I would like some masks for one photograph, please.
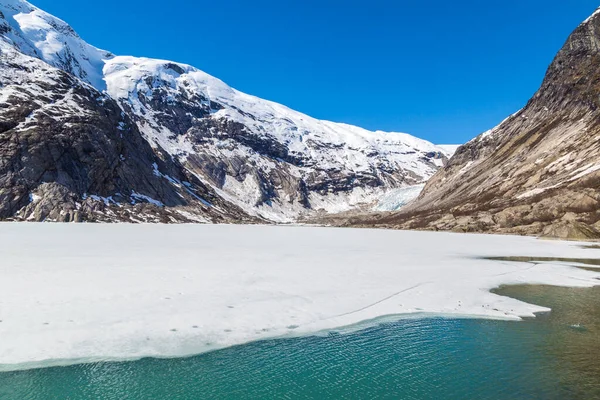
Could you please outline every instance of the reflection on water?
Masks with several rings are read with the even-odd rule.
[[[552,312],[521,322],[434,318],[402,320],[346,335],[332,333],[324,337],[310,337],[259,342],[184,359],[157,360],[147,359],[135,362],[89,364],[0,374],[0,399],[255,399],[548,399],[600,399],[600,288],[579,289],[538,286],[512,286],[498,289],[497,293],[552,308]]]

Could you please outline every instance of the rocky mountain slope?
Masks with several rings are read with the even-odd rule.
[[[524,108],[490,131],[484,133],[458,149],[448,164],[430,180],[417,200],[398,212],[336,218],[336,223],[342,224],[404,228],[531,234],[558,237],[588,238],[599,236],[600,218],[600,9],[579,26],[571,35],[550,66],[541,87]]]
[[[446,161],[452,149],[439,147],[406,134],[373,132],[349,125],[317,120],[281,105],[241,93],[215,78],[193,67],[168,61],[114,55],[85,43],[69,25],[22,0],[0,0],[0,219],[176,222],[291,221],[320,212],[344,211],[374,201],[389,191],[420,183],[432,176]]]
[[[164,222],[187,221],[194,215],[205,216],[202,221],[252,220],[243,211],[224,202],[210,189],[205,186],[168,157],[161,158],[142,137],[134,123],[123,113],[116,102],[78,79],[35,58],[24,55],[0,40],[0,217],[26,220],[79,221],[131,221]],[[227,213],[216,211],[219,206],[227,209]],[[190,208],[191,214],[175,209]],[[180,182],[191,182],[188,187]]]

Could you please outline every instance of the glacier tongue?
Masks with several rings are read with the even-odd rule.
[[[379,200],[375,208],[376,211],[396,211],[410,202],[417,198],[422,191],[425,185],[421,184],[419,185],[409,186],[404,188],[396,189],[390,191],[383,196]]]

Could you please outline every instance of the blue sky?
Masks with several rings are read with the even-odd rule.
[[[600,5],[599,0],[466,0],[453,2],[446,0],[319,0],[209,0],[105,0],[101,1],[61,0],[30,0],[33,4],[67,21],[90,43],[118,54],[162,58],[191,64],[221,79],[239,90],[281,103],[318,118],[349,123],[372,129],[406,132],[439,143],[462,143],[490,128],[523,106],[540,85],[547,67],[572,30]]]

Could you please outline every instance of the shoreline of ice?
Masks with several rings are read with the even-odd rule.
[[[580,248],[580,243],[539,240],[525,237],[328,228],[220,225],[124,225],[0,224],[0,250],[3,255],[0,271],[0,372],[99,361],[124,361],[150,357],[161,358],[186,357],[260,340],[295,337],[330,331],[357,331],[389,319],[432,317],[518,319],[549,310],[488,292],[498,286],[514,284],[540,284],[580,287],[600,285],[600,272],[584,270],[558,262],[524,263],[485,260],[477,257],[511,256],[593,258],[600,251]]]
[[[170,355],[151,355],[131,357],[96,357],[76,359],[51,359],[15,364],[0,364],[0,373],[14,372],[59,367],[67,367],[76,365],[100,363],[110,363],[133,362],[145,359],[184,359],[199,356],[216,351],[243,346],[253,343],[262,341],[281,340],[299,338],[310,336],[322,337],[332,333],[344,335],[349,334],[358,334],[362,331],[387,323],[391,323],[413,319],[455,319],[459,320],[470,319],[480,319],[502,321],[518,321],[514,319],[498,317],[463,314],[417,313],[408,313],[406,314],[384,315],[368,320],[358,322],[349,326],[337,327],[315,332],[298,333],[264,338],[222,347],[197,349],[193,352]],[[535,312],[539,313],[550,312],[549,307]]]

